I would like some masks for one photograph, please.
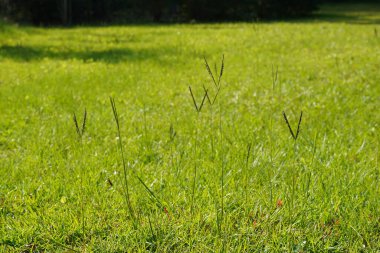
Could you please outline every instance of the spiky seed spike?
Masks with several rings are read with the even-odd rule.
[[[191,86],[189,86],[189,89],[193,102],[194,105],[196,110],[197,110],[198,113],[199,111],[199,109],[196,102],[195,98],[192,91]]]
[[[86,108],[85,107],[83,121],[81,132],[82,136],[84,133],[86,128],[87,114]]]
[[[302,119],[303,112],[301,111],[299,120],[297,128],[296,136],[295,136],[297,140],[300,131],[300,127]]]
[[[117,125],[117,129],[119,130],[120,129],[119,126],[119,119],[118,114],[116,108],[115,102],[113,98],[111,97],[110,96],[110,101],[113,112],[114,118]]]
[[[218,86],[216,82],[213,74],[207,61],[205,57],[204,56],[205,65],[207,70],[213,81],[214,85],[218,88]]]
[[[77,119],[75,112],[74,111],[73,119],[76,129],[76,131],[78,135],[78,137],[81,137],[81,133],[79,127]]]
[[[218,87],[220,90],[220,83],[224,70],[224,55],[223,53],[222,58],[221,67],[218,80]]]
[[[296,139],[296,138],[293,132],[288,120],[286,115],[284,111],[283,110],[283,115],[286,123],[292,136],[295,141]]]

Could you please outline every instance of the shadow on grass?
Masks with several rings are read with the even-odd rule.
[[[178,50],[170,48],[133,49],[125,48],[118,48],[102,50],[83,50],[77,51],[70,49],[61,49],[49,47],[16,45],[16,46],[4,45],[0,47],[0,58],[6,58],[18,61],[36,61],[44,59],[68,60],[72,59],[81,60],[85,62],[99,62],[112,63],[140,61],[151,60],[161,63],[170,63],[164,58],[168,56],[174,56],[179,53]]]
[[[309,18],[307,18],[303,21],[322,22],[332,22],[354,24],[362,24],[366,25],[371,24],[380,24],[380,4],[374,3],[346,3],[344,4],[334,4],[322,5],[319,11],[317,11]]]

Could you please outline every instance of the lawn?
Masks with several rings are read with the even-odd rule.
[[[379,165],[380,87],[380,6],[325,6],[312,18],[284,22],[115,26],[99,27],[43,28],[0,24],[0,252],[222,252],[380,252],[380,169]],[[206,67],[205,58],[214,77],[216,85]],[[78,125],[77,130],[73,118],[75,113]],[[283,111],[287,116],[289,128],[284,118]]]

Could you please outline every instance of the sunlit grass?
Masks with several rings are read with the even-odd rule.
[[[49,29],[0,25],[0,185],[0,251],[82,251],[109,252],[164,251],[186,252],[291,251],[302,252],[380,250],[379,153],[380,95],[380,27],[375,14],[371,15],[371,22],[356,12],[356,19],[367,22],[353,22],[350,18],[318,16],[314,19],[294,22],[211,24],[54,28]],[[215,95],[214,84],[205,66],[205,56],[212,72],[216,62],[218,71],[223,53],[225,58],[222,85],[214,107],[207,100],[199,114],[195,110],[188,86],[199,104],[207,91]],[[77,132],[72,119],[74,113],[80,114],[87,109],[86,127],[79,146]],[[125,162],[132,215],[126,203],[124,174],[119,145],[121,135]],[[113,112],[109,102],[110,95],[114,98],[120,123],[120,137],[116,130]],[[298,135],[295,141],[284,118],[283,110],[295,136],[301,110],[303,112]]]

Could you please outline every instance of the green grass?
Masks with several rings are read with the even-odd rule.
[[[379,12],[372,12],[370,22],[354,22],[343,15],[334,16],[328,6],[312,19],[290,22],[172,25],[57,28],[44,29],[1,24],[0,32],[0,252],[7,252],[139,252],[149,251],[166,252],[276,252],[373,252],[380,251],[380,169],[379,165],[380,87],[380,39]],[[205,56],[213,71],[215,62],[219,70],[223,53],[225,58],[220,93],[213,107],[207,102],[199,113],[195,109],[187,86],[191,87],[198,104],[203,99],[205,86],[210,96],[215,95],[215,88],[203,62]],[[73,120],[74,112],[81,127],[85,107],[87,111],[86,130],[79,139]],[[301,110],[303,115],[298,138],[294,141],[282,115],[284,111],[295,134]],[[120,125],[120,140],[109,97],[114,97]],[[368,20],[359,12],[347,10],[357,20]],[[127,182],[124,177],[122,153],[125,157]],[[128,186],[130,203],[125,199]],[[119,139],[124,150],[120,152]]]

